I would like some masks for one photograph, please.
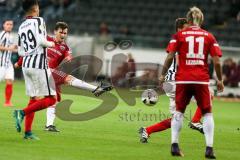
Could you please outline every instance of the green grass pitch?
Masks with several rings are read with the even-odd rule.
[[[147,107],[137,98],[137,106],[129,106],[120,99],[117,108],[108,114],[92,120],[83,122],[69,122],[56,119],[56,125],[62,131],[59,133],[49,133],[43,130],[45,123],[46,116],[45,115],[46,111],[41,111],[36,114],[33,131],[36,135],[40,137],[41,141],[29,141],[23,140],[23,133],[17,133],[14,127],[14,121],[12,117],[12,113],[14,109],[24,107],[27,103],[28,99],[25,95],[24,83],[18,80],[14,86],[13,103],[18,107],[9,108],[2,105],[4,101],[4,83],[0,84],[1,93],[0,122],[0,151],[1,159],[14,160],[102,160],[165,160],[178,159],[170,156],[170,130],[159,133],[152,134],[148,144],[140,144],[137,131],[140,126],[146,126],[159,121],[145,116],[162,112],[168,115],[168,98],[165,96],[161,96],[157,105],[153,107]],[[240,154],[239,150],[240,146],[240,106],[239,102],[226,102],[215,100],[213,101],[214,109],[213,109],[215,120],[215,142],[214,146],[217,159],[222,160],[236,160],[240,159]],[[203,135],[188,128],[187,123],[190,116],[190,112],[195,110],[195,104],[191,103],[186,112],[186,117],[180,139],[180,146],[186,156],[180,159],[191,160],[204,160],[205,143]],[[70,99],[74,100],[71,110],[75,113],[87,111],[92,109],[98,105],[101,101],[80,96],[63,95],[63,99]]]

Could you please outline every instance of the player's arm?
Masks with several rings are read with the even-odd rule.
[[[3,37],[0,41],[0,51],[8,51],[17,52],[17,46],[15,45],[5,46],[3,40],[2,42]]]
[[[7,47],[0,45],[0,51],[8,51],[17,52],[17,46],[16,45],[12,45],[8,47]]]
[[[214,36],[211,35],[210,37],[212,42],[210,50],[210,54],[213,60],[214,66],[215,71],[217,76],[217,88],[219,92],[222,92],[224,90],[224,86],[222,76],[222,68],[220,60],[220,58],[222,55],[221,49],[220,48]]]
[[[20,68],[22,65],[23,61],[23,57],[20,56],[18,60],[14,65],[15,68]]]
[[[160,78],[159,77],[160,82],[164,82],[164,80],[168,70],[170,67],[173,61],[175,54],[175,52],[169,52],[165,60],[162,71]]]
[[[222,74],[222,68],[219,56],[214,56],[212,57],[214,65],[214,66],[218,81],[217,82],[217,88],[219,92],[223,92],[224,87],[223,83]]]
[[[160,83],[163,83],[165,79],[165,77],[167,73],[167,72],[171,65],[173,61],[175,54],[177,50],[178,43],[176,42],[178,42],[177,39],[177,34],[174,34],[172,37],[172,38],[168,44],[166,51],[168,54],[165,60],[162,71],[161,76],[159,78]]]
[[[64,62],[62,63],[68,62],[72,60],[72,51],[67,45],[67,49],[64,53],[64,58],[62,62]]]
[[[37,33],[36,35],[39,41],[39,44],[43,47],[54,47],[55,45],[55,43],[47,40],[47,35],[45,23],[43,19],[44,18],[40,18],[39,16],[39,26],[35,28],[37,28],[36,34]]]

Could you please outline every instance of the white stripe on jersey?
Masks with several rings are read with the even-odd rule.
[[[43,54],[39,54],[31,55],[23,57],[23,62],[22,67],[27,68],[43,69],[48,69],[48,67],[46,57],[44,52]]]
[[[2,31],[0,34],[0,45],[6,47],[8,47],[13,44],[13,39],[9,32]],[[11,60],[12,52],[10,51],[0,51],[0,67],[4,66],[5,67],[9,66],[10,63],[11,65]]]
[[[177,70],[176,57],[174,57],[173,61],[169,69],[168,70],[167,74],[165,78],[165,81],[175,81],[175,75]]]

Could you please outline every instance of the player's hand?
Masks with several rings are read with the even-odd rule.
[[[55,43],[53,42],[52,41],[51,47],[54,48],[55,47]]]
[[[17,62],[14,64],[14,68],[20,68],[20,67]]]
[[[16,52],[17,52],[17,46],[16,45],[12,45],[10,46],[9,47],[9,51]]]
[[[217,88],[218,92],[223,92],[224,88],[224,86],[223,81],[217,81]]]

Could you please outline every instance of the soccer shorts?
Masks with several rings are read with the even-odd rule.
[[[65,80],[68,75],[68,74],[65,73],[56,69],[51,69],[52,74],[55,82],[57,95],[57,101],[60,102],[61,100],[61,85],[65,83]]]
[[[174,113],[176,110],[175,94],[176,90],[176,85],[174,81],[168,82],[168,81],[163,84],[163,88],[166,94],[169,98],[169,110],[171,114],[175,114]]]
[[[5,66],[1,67],[0,68],[0,81],[8,79],[13,80],[14,80],[14,69],[12,64],[8,65],[10,66],[4,67]]]
[[[31,97],[40,96],[45,96],[56,95],[55,83],[51,73],[50,69],[43,69],[25,68],[23,67],[22,69],[25,81],[26,90],[26,94]]]
[[[188,105],[192,97],[194,96],[197,104],[200,108],[203,114],[207,113],[211,113],[212,109],[211,94],[210,96],[209,86],[206,84],[177,84],[176,87],[176,110],[181,112],[184,113],[187,105]]]

